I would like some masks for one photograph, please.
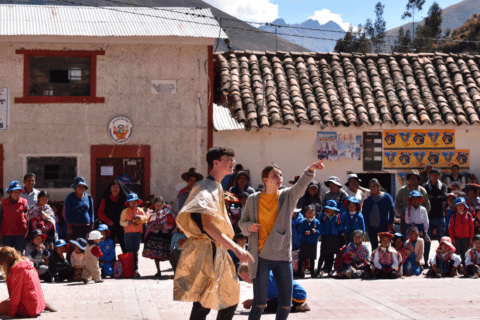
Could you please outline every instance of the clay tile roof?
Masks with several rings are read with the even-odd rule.
[[[471,125],[480,122],[480,56],[433,53],[406,54],[396,53],[391,54],[323,53],[231,51],[215,54],[215,89],[214,102],[229,108],[232,116],[248,130],[265,126],[295,124],[318,124],[322,126],[368,126],[385,123],[409,125],[438,124]]]

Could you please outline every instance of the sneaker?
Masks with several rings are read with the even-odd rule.
[[[82,278],[82,280],[86,285],[89,281],[89,280]]]

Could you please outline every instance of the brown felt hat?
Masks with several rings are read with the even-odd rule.
[[[203,175],[197,172],[196,168],[191,167],[187,172],[186,172],[181,175],[182,180],[188,182],[188,180],[191,176],[195,176],[196,177],[198,181],[203,180]]]
[[[409,178],[413,175],[417,176],[420,181],[421,179],[421,177],[418,170],[413,170],[411,171],[407,174],[406,179],[409,180]]]

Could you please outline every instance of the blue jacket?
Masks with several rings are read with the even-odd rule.
[[[65,218],[66,222],[76,224],[93,224],[95,220],[94,217],[94,211],[93,200],[91,196],[85,193],[82,199],[80,199],[74,194],[76,193],[71,193],[66,197],[64,205],[65,211]]]
[[[311,221],[313,222],[308,222],[308,220],[304,218],[300,223],[299,225],[300,243],[318,244],[318,239],[320,235],[320,221],[315,218]],[[311,231],[309,235],[305,235],[306,230],[307,231]],[[315,229],[316,231],[314,234],[311,229]]]
[[[292,300],[298,303],[302,303],[306,302],[307,296],[306,290],[297,282],[293,279],[293,291]],[[268,300],[272,300],[278,298],[278,291],[272,271],[270,271],[269,276],[268,289],[267,298]]]
[[[112,239],[108,237],[103,241],[98,244],[100,248],[103,255],[99,260],[102,261],[110,262],[116,259],[115,250],[115,245]]]
[[[327,213],[322,213],[319,218],[320,224],[320,235],[339,235],[342,231],[342,225],[337,225],[337,220],[338,214],[334,214],[331,219],[325,214]],[[326,215],[326,219],[324,221],[323,219]]]
[[[303,219],[304,219],[302,214],[300,212],[296,215],[298,216],[295,218],[292,217],[292,250],[298,250],[300,246],[300,235],[298,231],[299,225]]]
[[[347,212],[343,215],[342,222],[342,226],[344,230],[347,234],[352,232],[356,230],[362,230],[365,234],[365,223],[363,215],[359,212],[357,211],[352,218],[351,213]]]
[[[395,208],[394,203],[392,197],[388,193],[384,193],[378,202],[378,205],[380,213],[380,229],[387,230],[389,224],[393,224],[393,222],[395,215]],[[370,218],[370,214],[372,210],[374,203],[375,203],[371,196],[364,201],[362,212],[365,222],[365,226],[369,228]]]

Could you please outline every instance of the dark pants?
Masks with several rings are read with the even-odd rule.
[[[23,255],[25,248],[26,243],[25,236],[9,236],[5,235],[7,236],[3,236],[2,241],[3,246],[6,246],[11,247],[15,249]]]
[[[302,269],[303,271],[304,265],[306,268],[305,263],[307,259],[305,258],[303,258],[299,260],[299,274],[303,274]],[[310,265],[309,264],[310,272],[310,273],[312,277],[314,276],[315,260],[316,259],[309,259]]]
[[[465,254],[468,250],[469,246],[469,239],[467,238],[455,238],[456,243],[455,246],[456,250],[456,254],[460,255],[463,264],[465,264]]]
[[[175,249],[173,251],[173,256],[171,264],[172,264],[172,268],[174,272],[175,273],[181,253],[181,250]]]
[[[126,252],[131,252],[134,254],[134,258],[135,270],[136,272],[138,269],[138,250],[139,252],[141,242],[142,234],[138,232],[133,232],[131,233],[125,233],[124,235],[124,239],[126,247]]]
[[[75,240],[79,238],[81,238],[86,239],[90,231],[92,230],[90,225],[72,225],[72,234],[69,235],[69,240]]]
[[[205,320],[211,309],[205,308],[198,302],[194,302],[190,317],[190,320]],[[237,305],[235,305],[225,309],[219,310],[217,314],[217,320],[230,320],[233,318]]]
[[[398,275],[397,271],[393,270],[387,273],[384,271],[380,269],[375,271],[375,279],[394,279],[398,278]]]
[[[276,312],[278,308],[278,298],[275,298],[267,301],[267,306],[264,310],[264,313],[276,313]],[[296,311],[296,307],[302,305],[302,303],[297,303],[299,302],[292,301],[292,306],[290,310],[290,313],[295,313]]]
[[[372,251],[378,248],[378,233],[385,231],[388,231],[384,229],[379,227],[367,227],[367,230],[368,234],[372,249]]]
[[[61,281],[72,279],[74,275],[74,268],[64,268],[66,269],[59,270],[54,276],[56,282],[63,282]]]
[[[123,253],[127,252],[125,250],[124,231],[124,227],[120,226],[120,225],[115,223],[113,226],[109,226],[110,234],[111,239],[113,240],[115,244],[119,243],[122,251],[122,253]]]
[[[475,265],[470,265],[466,267],[467,274],[471,276],[475,276],[473,275],[477,273],[477,268],[476,270]]]

